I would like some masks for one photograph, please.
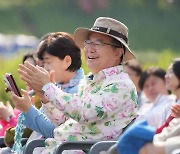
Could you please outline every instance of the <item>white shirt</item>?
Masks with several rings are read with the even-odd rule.
[[[144,113],[139,115],[137,119],[138,120],[145,120],[149,123],[148,124],[157,128],[160,126],[162,126],[168,117],[171,112],[170,107],[171,109],[172,104],[175,103],[175,96],[173,95],[159,95],[156,99],[154,103],[148,103],[151,105],[148,110]]]

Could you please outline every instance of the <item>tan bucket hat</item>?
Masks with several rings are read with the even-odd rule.
[[[129,60],[134,59],[136,58],[128,46],[128,28],[122,23],[112,18],[106,17],[100,17],[98,18],[97,18],[92,28],[90,29],[89,29],[82,27],[76,29],[74,33],[74,38],[77,45],[82,48],[84,47],[84,39],[85,41],[88,37],[90,33],[95,32],[107,35],[112,37],[119,41],[126,47],[126,51],[123,60],[123,62],[125,62]]]

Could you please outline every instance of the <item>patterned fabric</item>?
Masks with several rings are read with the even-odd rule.
[[[64,114],[54,107],[51,103],[46,103],[48,104],[42,104],[42,108],[40,109],[41,113],[44,113],[49,120],[56,126],[58,126],[62,123],[64,123],[68,118],[64,116]],[[68,83],[64,84],[60,83],[56,84],[57,87],[63,89],[63,91],[67,92],[68,93],[77,93],[79,83],[84,77],[84,72],[81,68],[77,70],[75,75],[70,79]],[[34,131],[30,137],[27,142],[30,142],[31,140],[41,138],[42,136],[41,134]]]
[[[58,126],[63,123],[69,118],[65,116],[63,112],[61,112],[54,106],[50,103],[46,103],[48,104],[43,104],[42,107],[44,111],[44,113],[51,122],[56,126]],[[60,84],[62,83],[57,84],[57,87],[62,89],[64,92],[74,94],[72,93],[77,93],[78,89],[78,86],[80,82],[84,77],[84,73],[82,69],[79,69],[76,73],[74,77],[70,79],[70,81],[69,82],[65,84]]]
[[[24,118],[25,120],[24,113],[20,113],[22,114],[19,114],[17,126],[16,127],[14,140],[15,142],[12,149],[12,152],[14,152],[18,154],[21,154],[22,152],[22,146],[21,141],[22,137],[25,127],[23,124]]]
[[[46,140],[46,148],[42,153],[52,153],[54,148],[60,143],[64,141],[71,141],[94,140],[110,140],[119,136],[123,128],[127,126],[136,116],[137,112],[137,93],[133,84],[128,75],[124,71],[122,65],[102,70],[91,79],[87,77],[79,88],[78,93],[76,94],[70,94],[66,93],[59,89],[53,84],[49,83],[43,86],[43,90],[45,95],[50,102],[67,117],[69,117],[69,119],[54,130],[54,138],[52,139],[50,138]]]

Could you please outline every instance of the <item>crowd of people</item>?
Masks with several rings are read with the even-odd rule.
[[[118,144],[118,152],[122,154],[134,153],[147,154],[158,154],[160,153],[169,154],[180,147],[179,133],[180,119],[180,58],[173,60],[167,71],[157,67],[151,67],[146,70],[142,70],[141,66],[128,45],[128,28],[121,22],[112,18],[106,17],[98,17],[92,28],[79,28],[75,30],[74,35],[64,32],[54,32],[46,34],[41,38],[36,52],[25,55],[23,59],[23,63],[19,65],[18,72],[22,80],[26,82],[27,89],[21,91],[23,97],[19,97],[11,91],[10,95],[15,106],[14,110],[9,104],[5,105],[1,102],[0,107],[1,128],[0,135],[4,138],[6,146],[0,149],[0,153],[23,153],[23,148],[21,144],[22,137],[29,137],[28,142],[36,139],[45,138],[45,146],[35,148],[33,153],[38,153],[50,154],[62,143],[66,141],[98,141],[119,139]],[[90,71],[89,75],[85,75],[81,66],[81,52],[84,52],[85,62]],[[64,153],[85,153],[84,151],[78,150],[64,151]],[[129,129],[124,130],[130,124]]]

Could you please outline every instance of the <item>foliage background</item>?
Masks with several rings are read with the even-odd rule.
[[[166,69],[174,57],[180,57],[180,45],[179,39],[180,33],[179,28],[180,24],[180,20],[179,16],[180,12],[180,0],[27,0],[0,0],[0,33],[7,34],[17,34],[21,33],[29,35],[34,35],[39,38],[48,32],[59,31],[64,31],[72,33],[78,27],[91,27],[95,19],[100,16],[105,16],[112,17],[125,23],[129,29],[129,40],[130,47],[135,53],[144,70],[150,66],[155,65]],[[25,84],[21,81],[17,72],[18,64],[21,63],[23,52],[19,52],[7,58],[0,56],[1,65],[0,66],[0,100],[5,101],[10,99],[8,95],[4,91],[5,86],[2,77],[5,72],[9,72],[13,74],[18,84],[19,88],[24,88]],[[83,62],[83,67],[87,74],[88,71]]]

